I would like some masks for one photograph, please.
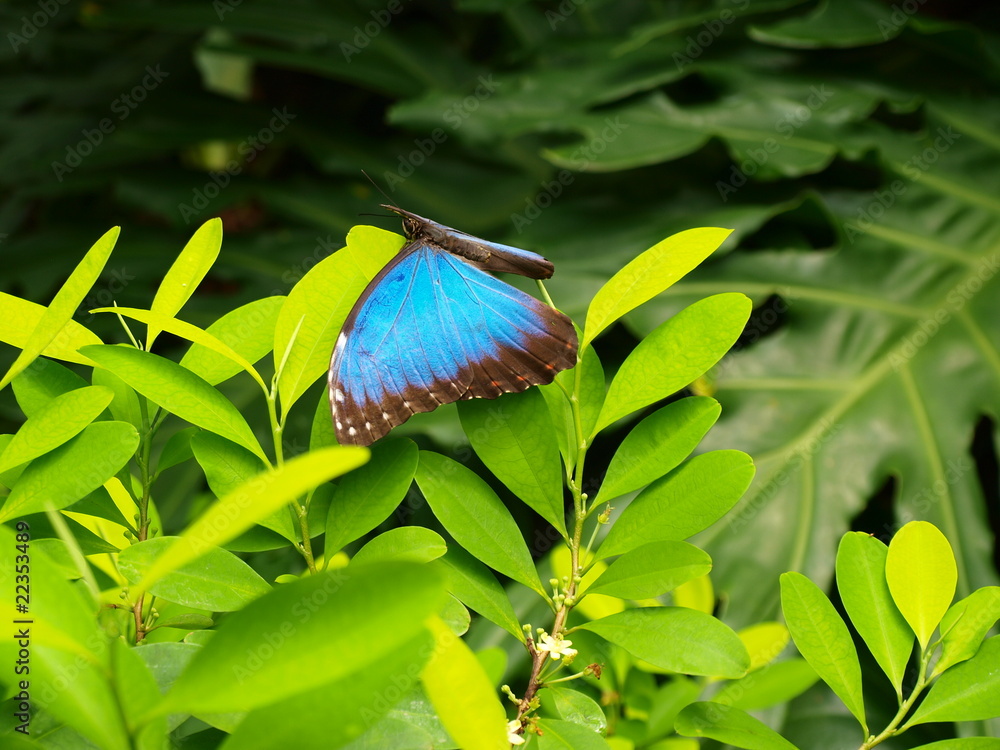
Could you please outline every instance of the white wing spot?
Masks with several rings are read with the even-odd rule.
[[[387,412],[383,411],[382,414],[383,419],[387,421],[391,420]]]
[[[365,428],[370,431],[371,429],[371,423],[366,421]]]
[[[348,432],[349,436],[353,437],[357,434],[357,430],[354,427],[350,427]]]
[[[342,430],[343,428],[342,422],[338,420],[336,423],[336,426],[338,430]]]
[[[335,400],[338,402],[344,402],[345,398],[344,394],[342,390],[338,388],[335,391]]]

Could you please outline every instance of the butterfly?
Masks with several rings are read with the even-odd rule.
[[[408,243],[369,283],[345,320],[332,355],[329,373],[329,394],[337,441],[342,445],[369,445],[417,413],[431,411],[441,405],[472,398],[497,398],[503,393],[524,391],[531,386],[551,383],[557,373],[576,365],[578,338],[573,324],[566,315],[486,272],[510,272],[538,280],[552,277],[553,264],[536,253],[479,239],[399,208],[385,204],[381,206],[401,217]]]

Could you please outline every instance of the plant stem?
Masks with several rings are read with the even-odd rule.
[[[573,498],[574,512],[573,531],[568,541],[571,555],[571,572],[564,598],[556,611],[551,634],[557,640],[565,630],[568,616],[574,606],[581,569],[581,547],[583,528],[587,513],[585,496],[582,491],[584,464],[588,445],[583,432],[579,400],[582,354],[580,352],[576,365],[574,390],[568,395],[573,413],[576,444],[576,456],[575,465],[568,481]],[[537,649],[533,638],[529,636],[526,644],[532,659],[532,667],[527,688],[519,703],[517,719],[520,720],[533,709],[532,702],[543,683],[541,674],[548,653]],[[571,678],[562,678],[562,682]]]
[[[139,512],[136,538],[137,542],[147,541],[150,521],[148,512],[151,495],[152,478],[150,465],[151,459],[152,439],[159,424],[157,420],[160,415],[159,408],[151,421],[149,417],[146,398],[140,397],[139,402],[143,432],[136,458],[140,471],[142,490],[141,496],[136,499]],[[132,608],[136,632],[135,637],[137,646],[142,641],[148,631],[143,618],[144,594],[140,593]],[[126,486],[130,494],[133,488]]]
[[[917,681],[908,697],[901,705],[897,713],[889,724],[879,735],[870,737],[860,746],[859,750],[869,750],[889,738],[905,731],[909,727],[905,726],[897,731],[898,727],[914,704],[928,683],[927,676],[927,670],[934,647],[925,650],[921,658],[920,667]]]
[[[307,508],[294,499],[288,505],[293,530],[298,527],[301,537],[301,543],[295,546],[303,556],[311,574],[315,574],[317,570],[311,544],[311,538],[309,530]],[[271,425],[275,456],[275,467],[281,467],[284,461],[283,450],[283,419],[279,420],[277,413],[277,374],[272,382],[271,392],[267,395],[268,414]]]

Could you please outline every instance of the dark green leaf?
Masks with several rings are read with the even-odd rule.
[[[711,702],[698,702],[690,705],[681,711],[676,720],[677,732],[683,735],[694,737],[704,737],[749,750],[796,750],[794,746],[763,723],[737,708]]]
[[[646,544],[620,556],[586,589],[587,593],[600,593],[627,599],[637,599],[655,598],[694,578],[707,574],[711,569],[711,558],[700,549],[684,542],[672,541],[663,541]]]

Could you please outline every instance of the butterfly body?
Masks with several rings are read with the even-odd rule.
[[[550,382],[558,372],[576,364],[577,336],[572,323],[565,315],[485,272],[506,271],[534,278],[549,278],[553,264],[535,253],[479,239],[391,206],[384,206],[401,216],[409,242],[368,285],[346,319],[333,354],[329,376],[331,409],[338,442],[347,445],[369,445],[415,413],[431,411],[439,405],[476,397],[489,398]]]

